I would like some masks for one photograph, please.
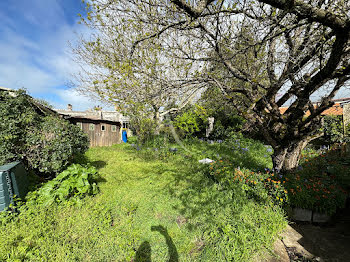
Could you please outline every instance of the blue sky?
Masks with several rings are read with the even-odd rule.
[[[77,93],[74,89],[68,88],[67,84],[71,78],[71,74],[77,70],[77,66],[72,61],[69,52],[70,51],[68,42],[74,43],[77,37],[75,33],[88,33],[87,28],[77,23],[79,20],[78,13],[84,14],[84,6],[80,0],[0,0],[0,86],[16,89],[24,87],[33,97],[45,99],[56,108],[65,108],[68,103],[73,104],[73,108],[77,110],[84,110],[101,103],[93,101]]]
[[[78,69],[77,65],[73,63],[69,53],[69,47],[68,42],[74,43],[77,37],[75,33],[81,33],[85,35],[89,33],[88,29],[84,26],[77,23],[79,20],[78,13],[84,14],[84,6],[80,0],[0,0],[0,86],[16,89],[21,88],[26,88],[33,97],[45,99],[56,108],[65,108],[68,103],[72,104],[75,110],[85,110],[102,103],[97,101],[93,101],[88,98],[81,95],[67,85],[72,76]],[[338,93],[337,97],[350,97],[350,91],[344,89]],[[319,95],[314,95],[312,100],[318,100]]]

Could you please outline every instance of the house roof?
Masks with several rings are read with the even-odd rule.
[[[5,91],[14,91],[9,88],[1,87],[0,85],[0,90]]]
[[[126,122],[120,113],[116,111],[101,111],[103,110],[97,111],[83,111],[63,110],[56,110],[58,113],[66,118],[77,118],[95,120],[104,120],[114,122]]]
[[[342,115],[343,113],[343,108],[341,107],[341,103],[335,103],[333,106],[327,109],[320,114],[323,115]],[[280,107],[280,113],[283,114],[287,111],[288,107]],[[305,116],[309,116],[310,115],[310,111],[308,110],[305,114]],[[313,106],[316,108],[316,105]],[[343,101],[342,99],[341,101]]]
[[[331,107],[322,112],[322,115],[342,115],[343,113],[343,109],[340,104],[341,103],[336,103]]]
[[[26,96],[30,102],[36,109],[36,111],[40,114],[44,114],[44,115],[48,114],[53,115],[57,115],[57,112],[52,109],[48,107],[43,105],[37,101],[32,97],[30,95],[26,94]],[[10,89],[11,88],[0,87],[0,91],[4,91],[9,93],[12,97],[16,97],[17,95],[16,90]]]
[[[114,124],[118,123],[120,126],[121,122],[117,120],[112,120],[104,119],[93,117],[79,116],[75,116],[63,115],[64,118],[67,119],[85,120],[89,121],[93,121],[95,122],[95,121],[107,123],[112,124]]]
[[[73,118],[83,118],[93,120],[106,120],[114,122],[128,122],[130,121],[129,117],[124,116],[120,113],[116,111],[101,111],[103,110],[95,111],[79,111],[67,110],[55,109],[58,113],[66,118],[68,117]]]

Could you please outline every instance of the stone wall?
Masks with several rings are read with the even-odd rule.
[[[350,103],[348,103],[343,105],[343,116],[344,126],[349,128],[347,130],[348,132],[350,128],[349,124],[350,126]]]

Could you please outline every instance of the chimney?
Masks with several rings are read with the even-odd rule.
[[[67,105],[67,110],[70,111],[72,111],[72,105],[70,104]]]

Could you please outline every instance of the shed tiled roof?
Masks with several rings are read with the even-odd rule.
[[[340,104],[341,103],[336,103],[331,107],[322,112],[322,115],[342,115],[343,113],[343,109]],[[288,107],[280,107],[280,113],[283,114],[287,111]],[[310,111],[308,111],[304,114],[307,116],[310,115]],[[316,108],[316,105],[313,106]]]

